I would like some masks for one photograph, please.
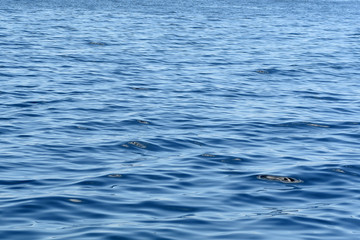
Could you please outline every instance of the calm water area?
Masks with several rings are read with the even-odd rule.
[[[133,0],[16,0],[0,0],[0,240],[96,239],[105,240],[333,240],[360,239],[360,1],[344,0]]]

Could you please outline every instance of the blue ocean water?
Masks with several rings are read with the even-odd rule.
[[[0,0],[0,239],[147,239],[204,239],[209,240],[268,239],[281,240],[360,239],[360,154],[359,149],[360,129],[360,2],[343,0],[183,0],[179,1],[159,0],[92,0],[88,1],[22,0],[14,1]]]

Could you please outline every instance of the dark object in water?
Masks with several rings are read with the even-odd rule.
[[[137,120],[137,122],[144,124],[149,124],[149,122],[147,121],[141,120]]]
[[[269,71],[265,70],[260,70],[262,69],[255,71],[260,74],[269,74]]]
[[[303,182],[302,180],[293,178],[291,177],[282,176],[266,175],[258,175],[257,178],[263,180],[274,181],[278,181],[284,183],[299,183]]]
[[[128,143],[135,146],[139,148],[145,148],[147,147],[143,144],[139,142],[133,141],[132,141],[128,142]]]

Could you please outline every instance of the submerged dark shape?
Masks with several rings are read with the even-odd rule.
[[[89,42],[89,44],[94,45],[106,45],[104,43],[100,42]]]
[[[145,148],[147,147],[143,144],[139,142],[133,141],[132,141],[128,142],[128,143],[135,146],[139,148]]]
[[[144,120],[137,120],[138,123],[147,124],[149,124],[149,122]]]
[[[284,183],[299,183],[303,182],[302,180],[290,177],[282,176],[266,175],[258,175],[257,178],[263,180],[274,181],[278,181]]]
[[[269,71],[262,69],[258,70],[256,70],[257,73],[262,74],[269,74]]]

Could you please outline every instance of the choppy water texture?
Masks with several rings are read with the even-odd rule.
[[[360,101],[360,1],[284,0],[134,1],[86,0],[72,1],[9,1],[1,0],[0,17],[0,239],[169,239],[237,239],[312,239],[360,239],[360,156],[359,151],[360,129],[359,121]]]

